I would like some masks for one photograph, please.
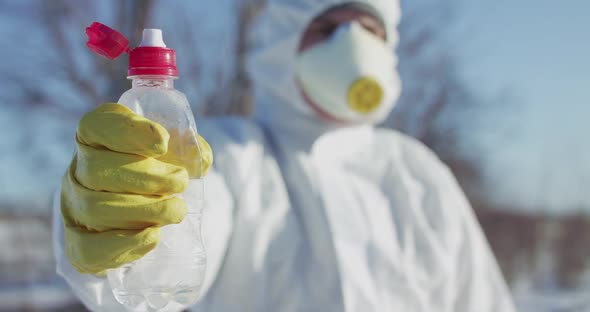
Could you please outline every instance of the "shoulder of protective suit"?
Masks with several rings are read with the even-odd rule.
[[[420,216],[430,225],[430,230],[437,234],[438,238],[444,246],[449,246],[458,240],[458,225],[463,217],[465,211],[469,206],[458,183],[449,168],[438,158],[436,154],[421,142],[413,138],[395,131],[386,129],[380,129],[375,132],[381,143],[388,146],[391,170],[389,178],[394,180],[393,187],[407,187],[405,191],[411,193],[412,202],[421,203],[417,205],[409,205],[405,208],[414,210],[411,215]]]
[[[450,170],[430,148],[420,141],[412,137],[394,130],[379,128],[376,133],[380,140],[389,142],[393,146],[390,152],[394,154],[394,159],[397,159],[401,162],[416,174],[426,180],[433,180],[448,179],[452,174]]]

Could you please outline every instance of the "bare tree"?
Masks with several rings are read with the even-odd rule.
[[[246,57],[249,50],[248,41],[248,36],[252,29],[252,24],[264,5],[264,0],[244,0],[236,2],[237,10],[236,8],[238,22],[236,25],[237,29],[235,31],[237,35],[234,53],[235,65],[234,75],[231,80],[230,95],[229,100],[230,106],[228,112],[231,114],[246,115],[250,114],[253,109],[251,99],[251,85],[246,70]]]

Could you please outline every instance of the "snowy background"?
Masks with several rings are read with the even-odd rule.
[[[590,311],[590,191],[590,143],[586,138],[590,98],[590,53],[588,1],[509,0],[404,0],[398,52],[404,89],[398,106],[385,125],[407,133],[430,145],[458,176],[474,207],[508,281],[521,311]],[[243,70],[243,57],[248,48],[245,36],[263,0],[135,1],[0,1],[0,151],[0,311],[83,311],[64,283],[55,275],[50,240],[50,199],[73,152],[73,136],[78,118],[100,102],[115,101],[130,84],[125,79],[125,59],[108,62],[86,51],[84,28],[95,19],[119,29],[136,44],[142,28],[163,28],[166,43],[177,50],[181,78],[176,86],[188,95],[196,115],[246,114],[251,110],[248,82]]]

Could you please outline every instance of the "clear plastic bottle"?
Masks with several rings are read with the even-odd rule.
[[[201,238],[201,215],[204,198],[203,183],[201,175],[202,163],[200,157],[197,127],[189,104],[184,94],[175,89],[173,83],[177,76],[175,52],[165,47],[160,30],[145,29],[141,45],[132,50],[127,47],[128,41],[119,33],[99,23],[94,23],[85,30],[89,38],[88,47],[95,52],[112,59],[125,52],[130,53],[129,76],[132,81],[132,88],[123,94],[117,102],[128,107],[138,114],[157,122],[167,129],[170,134],[168,153],[158,159],[186,167],[189,173],[190,180],[187,189],[178,196],[184,199],[188,208],[187,214],[181,223],[162,227],[160,241],[156,248],[140,259],[116,269],[108,270],[107,276],[115,298],[128,309],[134,311],[157,311],[165,309],[177,309],[197,301],[204,278],[206,262],[206,258]]]
[[[185,192],[180,195],[188,205],[188,212],[181,224],[164,226],[161,230],[161,238],[157,247],[141,259],[113,270],[109,270],[107,275],[114,294],[117,300],[129,308],[140,310],[156,310],[164,308],[172,301],[185,305],[191,304],[198,299],[204,276],[206,260],[200,233],[200,223],[203,204],[203,180],[193,175]],[[164,126],[171,133],[171,141],[176,140],[184,144],[169,143],[169,152],[182,158],[194,155],[189,149],[198,147],[197,130],[190,107],[185,95],[173,88],[173,76],[134,76],[133,87],[121,96],[119,103],[128,107],[137,113]],[[186,159],[187,164],[195,161],[192,159]]]

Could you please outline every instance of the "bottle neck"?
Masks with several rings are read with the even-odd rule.
[[[155,75],[145,76],[135,76],[129,77],[132,81],[132,88],[139,87],[149,87],[166,88],[170,88],[170,89],[174,88],[174,80],[178,77],[163,75]]]

